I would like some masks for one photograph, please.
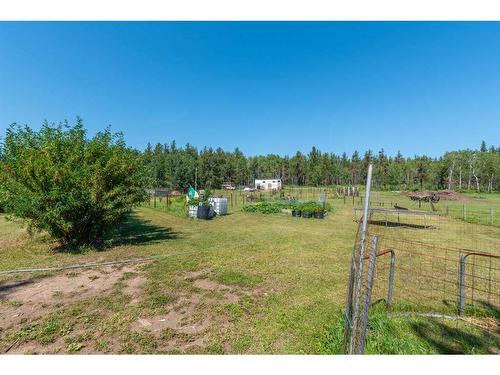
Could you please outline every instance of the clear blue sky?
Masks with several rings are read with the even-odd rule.
[[[188,142],[198,147],[206,145],[231,150],[238,147],[247,154],[292,154],[297,150],[308,152],[313,144],[324,151],[335,153],[385,149],[390,155],[400,150],[404,155],[425,154],[436,156],[447,150],[479,146],[482,138],[489,144],[500,144],[500,23],[379,23],[371,22],[287,23],[283,22],[225,23],[147,23],[141,22],[95,23],[11,23],[1,22],[0,27],[0,135],[13,122],[38,127],[44,119],[54,122],[81,116],[91,135],[109,124],[114,131],[123,131],[128,145],[143,149],[148,141],[165,143],[175,139],[180,146]]]

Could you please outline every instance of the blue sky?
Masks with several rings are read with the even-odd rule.
[[[128,144],[143,149],[147,143],[167,143],[175,139],[180,146],[188,142],[198,147],[211,146],[231,150],[237,147],[249,155],[273,153],[291,155],[297,150],[308,152],[313,145],[324,151],[336,153],[384,149],[391,155],[400,150],[404,155],[425,154],[437,156],[447,150],[478,147],[483,138],[489,144],[500,144],[500,23],[473,23],[281,22],[192,22],[115,22],[111,23],[61,22],[0,22],[0,135],[13,122],[38,127],[44,119],[54,122],[81,116],[90,134],[111,124],[113,131],[122,131]]]

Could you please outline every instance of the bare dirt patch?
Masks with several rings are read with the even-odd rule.
[[[44,343],[37,337],[29,340],[21,339],[7,339],[1,349],[10,353],[44,353],[48,354],[104,352],[108,353],[133,352],[180,353],[184,352],[195,353],[205,352],[215,340],[228,332],[241,312],[241,304],[247,304],[255,297],[266,294],[259,289],[236,285],[226,285],[213,279],[214,273],[209,270],[187,272],[176,277],[183,287],[169,291],[169,300],[152,308],[140,301],[147,301],[146,277],[138,266],[127,265],[119,267],[107,267],[67,272],[45,277],[11,280],[0,284],[0,334],[5,333],[4,340],[11,334],[24,329],[32,323],[42,327],[40,319],[58,311],[65,310],[79,301],[90,301],[116,292],[131,296],[126,304],[137,304],[132,311],[137,314],[130,320],[117,325],[118,331],[90,330],[85,321],[85,314],[67,322],[71,325],[67,332]],[[114,312],[103,311],[103,318],[111,316]],[[230,351],[228,344],[224,342],[224,351]]]
[[[8,281],[0,284],[0,314],[3,318],[0,322],[0,330],[8,329],[22,322],[30,321],[47,314],[55,308],[61,306],[65,306],[88,298],[97,297],[110,293],[118,282],[124,285],[122,292],[131,295],[132,300],[138,297],[145,279],[143,274],[138,271],[138,265],[126,265],[124,266],[108,266],[94,269],[74,270],[52,276]],[[127,273],[133,273],[135,277],[128,279],[122,277]]]
[[[62,352],[65,347],[63,338],[60,338],[54,342],[42,345],[37,342],[28,342],[21,345],[13,345],[11,349],[9,349],[8,354],[30,354],[28,355],[35,354],[56,354],[60,353],[65,355],[67,353]]]
[[[221,285],[217,282],[213,280],[207,279],[196,279],[198,280],[194,280],[193,284],[195,287],[207,290],[214,290],[221,289],[226,289],[225,287]]]
[[[145,276],[141,273],[134,272],[130,272],[123,275],[125,276],[120,280],[125,284],[121,291],[122,293],[131,296],[130,304],[136,304],[140,301],[144,291],[143,289],[146,281]]]
[[[189,271],[184,273],[184,278],[187,279],[196,279],[205,276],[210,272],[206,270],[199,270],[197,271]]]
[[[224,306],[238,304],[244,296],[255,296],[261,292],[251,289],[247,289],[234,285],[225,285],[208,277],[212,275],[210,270],[200,271],[186,272],[181,278],[190,282],[190,286],[184,291],[180,292],[175,301],[165,309],[165,313],[153,316],[142,316],[132,324],[132,329],[149,333],[159,337],[168,332],[172,333],[169,341],[164,342],[166,350],[178,350],[182,351],[187,349],[198,348],[202,349],[210,332],[216,331],[220,333],[228,330],[231,325],[230,319],[224,311]]]

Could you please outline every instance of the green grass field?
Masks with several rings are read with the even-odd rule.
[[[242,202],[230,204],[230,214],[206,222],[185,217],[182,202],[175,202],[167,207],[165,200],[138,208],[125,224],[115,230],[104,249],[86,249],[78,253],[58,252],[54,243],[41,233],[30,237],[19,224],[0,218],[0,271],[21,268],[53,266],[133,258],[151,255],[166,255],[159,260],[100,273],[78,270],[55,273],[0,275],[0,310],[20,317],[13,319],[10,326],[0,326],[0,351],[12,353],[282,353],[339,353],[343,324],[341,310],[344,306],[349,265],[357,226],[351,202],[328,196],[334,210],[323,220],[295,218],[284,214],[263,215],[241,212]],[[433,353],[454,352],[479,353],[496,352],[497,346],[483,336],[480,329],[462,322],[435,320],[415,316],[409,319],[391,315],[383,310],[376,310],[369,331],[367,353]],[[33,293],[27,296],[22,293],[24,285],[38,284],[53,288],[42,298]],[[380,193],[388,202],[401,196],[396,193]],[[68,290],[49,284],[59,276],[58,283],[67,283]],[[489,235],[498,236],[498,228],[484,226]],[[497,205],[500,198],[496,195],[483,199]]]

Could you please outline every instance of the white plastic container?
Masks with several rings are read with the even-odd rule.
[[[228,203],[227,198],[221,197],[223,198],[217,198],[211,197],[213,198],[209,198],[209,201],[212,205],[214,210],[217,215],[223,215],[227,214],[228,208]]]
[[[197,216],[198,206],[188,206],[188,216],[194,218],[198,217]]]

